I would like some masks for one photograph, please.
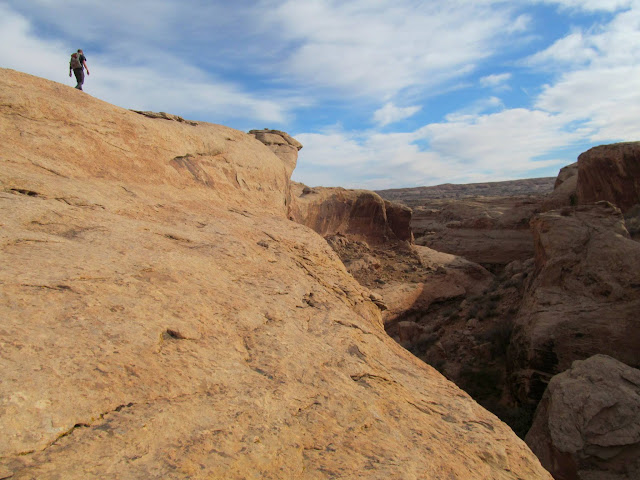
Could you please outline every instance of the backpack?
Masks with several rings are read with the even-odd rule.
[[[82,64],[80,61],[80,54],[76,52],[72,54],[71,53],[70,68],[73,68],[71,69],[83,68]]]

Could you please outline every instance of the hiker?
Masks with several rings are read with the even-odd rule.
[[[84,68],[88,76],[90,73],[88,67],[86,63],[86,58],[83,53],[83,49],[78,49],[77,53],[73,53],[71,56],[69,72],[69,78],[72,74],[72,69],[77,81],[76,89],[83,90],[82,86],[84,82]]]

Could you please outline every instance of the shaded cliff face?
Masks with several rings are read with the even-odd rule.
[[[635,368],[640,366],[637,352],[640,345],[640,330],[638,326],[640,271],[640,245],[629,238],[620,210],[605,201],[594,205],[586,205],[543,213],[531,221],[536,243],[536,272],[526,292],[516,322],[510,352],[511,387],[515,397],[523,403],[537,404],[552,376],[569,368],[574,360],[581,360],[596,354],[607,354]]]
[[[594,203],[598,201],[607,201],[620,208],[624,214],[634,206],[640,204],[640,142],[628,142],[595,147],[581,154],[578,158],[578,174],[577,195],[579,203],[584,204]]]
[[[386,201],[372,191],[319,187],[311,188],[299,183],[292,183],[293,200],[290,215],[292,219],[311,228],[322,236],[341,234],[373,244],[381,244],[398,240],[412,242],[413,237],[410,225],[411,219],[411,209],[402,205]]]
[[[108,105],[74,89],[8,70],[0,70],[0,188],[1,234],[0,367],[0,476],[23,479],[159,478],[399,478],[550,478],[526,446],[504,425],[439,374],[410,355],[384,333],[379,310],[367,289],[358,285],[320,235],[286,218],[287,167],[269,148],[247,134],[216,125],[151,118]]]

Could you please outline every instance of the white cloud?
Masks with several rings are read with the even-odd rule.
[[[615,11],[638,4],[638,0],[538,0],[536,3],[556,4],[565,9],[576,9],[588,11]]]
[[[491,97],[478,99],[461,109],[450,113],[445,116],[446,122],[451,122],[464,121],[477,116],[490,110],[503,109],[504,105],[500,98],[493,96]]]
[[[533,55],[527,59],[526,63],[532,67],[541,66],[548,68],[566,68],[567,64],[573,64],[578,65],[590,62],[598,56],[598,53],[589,40],[582,32],[578,31],[571,34],[558,40],[552,45],[546,49]]]
[[[510,80],[512,76],[510,73],[503,73],[501,74],[494,74],[486,76],[480,78],[480,85],[483,87],[488,87],[493,88],[504,87],[506,82]]]
[[[555,81],[545,86],[535,103],[536,108],[555,113],[566,123],[575,122],[583,134],[593,141],[638,140],[640,136],[640,9],[620,12],[612,21],[593,30],[575,31],[554,43],[551,47],[531,57],[529,62],[563,71]]]
[[[85,79],[85,91],[111,103],[127,108],[166,111],[193,118],[204,116],[223,119],[236,118],[250,118],[254,120],[282,124],[287,120],[289,108],[304,101],[299,98],[277,97],[261,98],[265,95],[249,93],[229,82],[221,81],[200,69],[191,57],[180,57],[159,51],[145,52],[131,50],[93,54],[86,48],[91,75]],[[53,41],[37,36],[29,20],[6,6],[0,4],[0,55],[0,64],[4,67],[14,69],[71,85],[76,82],[68,77],[69,54],[77,47],[61,40]],[[79,9],[80,0],[66,2],[63,7]],[[165,9],[170,11],[168,2],[163,2]],[[38,0],[38,4],[45,6],[48,2]]]
[[[527,172],[548,168],[558,169],[570,162],[565,159],[548,158],[550,152],[581,140],[582,136],[564,130],[565,125],[562,119],[546,112],[521,109],[511,109],[488,115],[475,115],[461,116],[447,122],[430,124],[416,131],[396,134],[332,132],[328,134],[299,134],[295,136],[304,144],[294,178],[311,185],[340,186],[378,189],[402,186],[432,185],[446,182],[467,183],[480,181],[521,178]]]
[[[266,20],[281,32],[291,46],[291,52],[283,60],[281,68],[295,79],[312,85],[334,88],[351,94],[381,96],[386,100],[406,88],[417,87],[426,89],[470,72],[476,64],[496,52],[510,27],[515,23],[522,29],[525,21],[514,16],[508,7],[497,9],[489,2],[411,2],[394,0],[335,2],[317,0],[299,1],[289,0],[268,11]]]
[[[536,102],[536,107],[552,112],[558,112],[558,116],[566,123],[579,122],[588,138],[595,142],[640,140],[640,65],[613,68],[591,69],[567,73],[555,84],[546,87]]]
[[[429,141],[430,148],[459,165],[470,165],[472,170],[512,174],[547,165],[534,160],[553,150],[570,144],[580,139],[574,134],[564,131],[565,124],[561,118],[542,111],[522,109],[511,109],[488,115],[472,116],[445,123],[430,124],[422,128],[418,133]]]
[[[374,122],[381,126],[385,126],[410,117],[414,115],[421,110],[422,106],[397,107],[391,102],[388,102],[374,113]]]

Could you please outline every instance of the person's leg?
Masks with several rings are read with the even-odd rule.
[[[82,90],[82,86],[84,81],[84,69],[82,68],[77,68],[73,70],[77,81],[76,89]]]

